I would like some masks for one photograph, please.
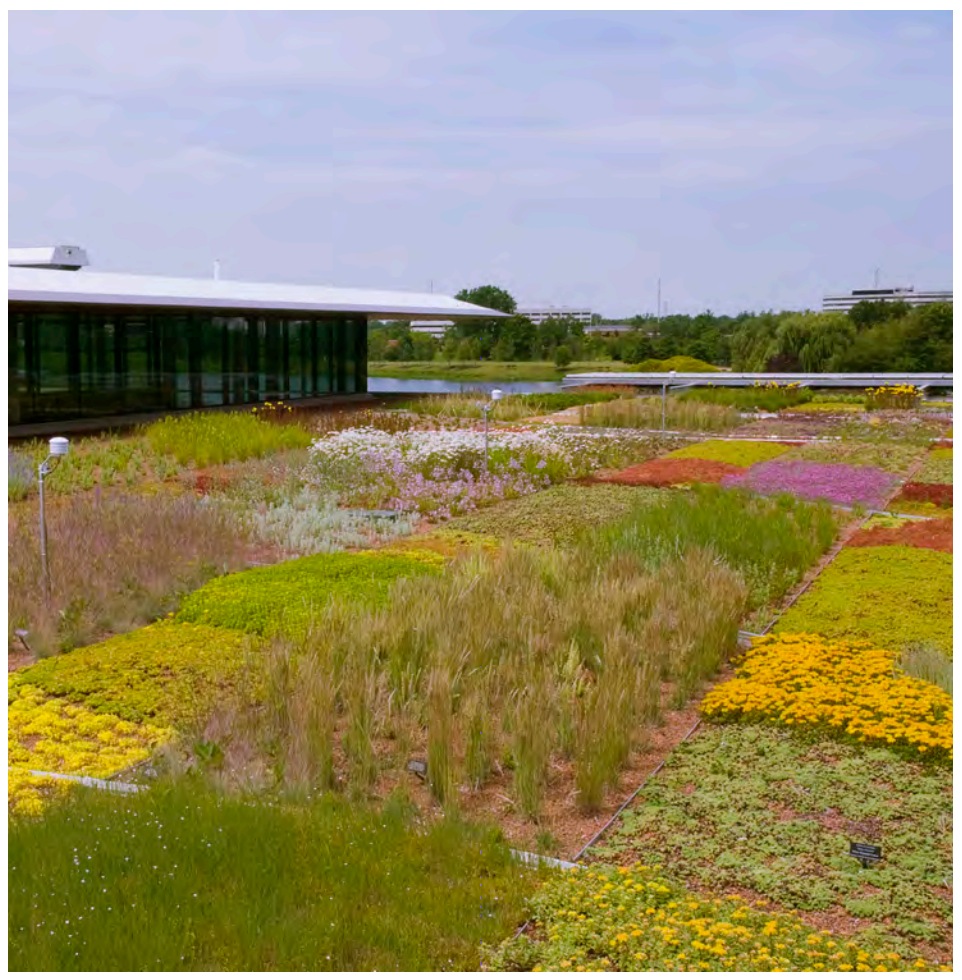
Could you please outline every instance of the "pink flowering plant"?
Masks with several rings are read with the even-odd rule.
[[[763,494],[790,493],[806,499],[824,499],[837,504],[879,507],[886,501],[898,483],[898,476],[876,467],[811,462],[804,460],[774,459],[751,467],[744,473],[730,475],[722,481],[725,486],[741,486]]]
[[[563,480],[584,475],[604,466],[618,466],[652,457],[664,447],[657,441],[633,433],[614,436],[552,425],[545,428],[490,432],[486,454],[484,432],[472,430],[385,432],[365,427],[344,430],[316,440],[311,447],[310,483],[316,489],[337,494],[340,504],[418,513],[433,520],[443,520],[497,500],[524,495]]]

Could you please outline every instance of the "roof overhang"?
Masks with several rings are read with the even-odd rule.
[[[8,267],[8,302],[134,306],[233,310],[258,310],[297,313],[350,313],[383,318],[452,319],[470,317],[503,317],[507,314],[437,294],[316,286],[242,282],[217,279],[194,279],[35,268]]]

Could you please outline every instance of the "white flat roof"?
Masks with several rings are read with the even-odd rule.
[[[219,279],[196,279],[64,270],[8,267],[8,301],[85,304],[287,311],[292,312],[337,312],[426,319],[461,317],[502,317],[506,314],[437,294],[318,286],[241,282]]]

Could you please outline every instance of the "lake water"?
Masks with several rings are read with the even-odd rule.
[[[386,393],[423,394],[438,394],[480,392],[489,392],[497,388],[509,394],[523,394],[557,392],[562,390],[560,383],[556,382],[522,381],[466,381],[462,382],[436,379],[421,379],[386,377],[369,377],[368,382],[368,391],[373,394]]]

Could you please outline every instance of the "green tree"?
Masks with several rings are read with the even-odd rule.
[[[468,289],[463,289],[456,294],[455,298],[462,301],[505,313],[512,314],[516,312],[517,307],[516,300],[505,290],[492,284]]]
[[[572,356],[571,351],[567,345],[563,344],[556,348],[554,356],[554,362],[558,368],[566,368],[572,363]]]

